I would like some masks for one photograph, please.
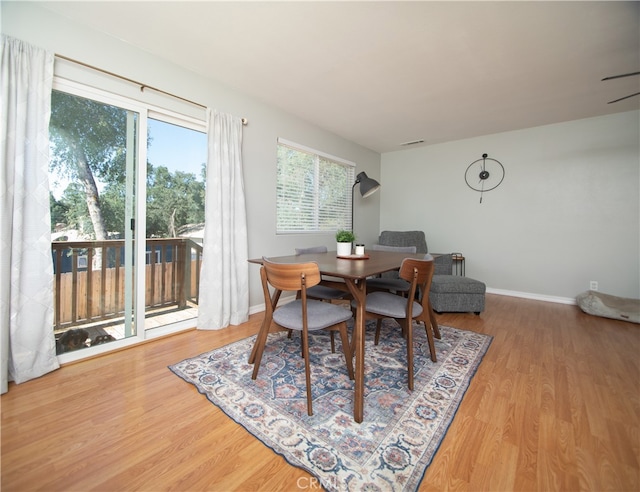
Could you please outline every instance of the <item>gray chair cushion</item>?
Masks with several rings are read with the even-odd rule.
[[[378,278],[373,278],[367,279],[367,288],[376,289],[381,289],[393,291],[398,292],[408,292],[410,288],[410,283],[402,279],[398,278],[393,278],[382,277]]]
[[[387,292],[374,292],[366,295],[366,311],[369,312],[393,318],[406,318],[407,299]],[[414,300],[412,309],[414,318],[422,313],[422,306]],[[352,307],[356,307],[355,301],[352,301]]]
[[[306,254],[323,253],[327,253],[328,250],[326,246],[314,246],[316,247],[300,248],[295,248],[295,254],[297,255]]]
[[[317,285],[307,289],[308,297],[315,299],[328,300],[333,300],[342,299],[350,294],[345,290],[336,289],[321,285]],[[315,247],[299,248],[295,248],[295,255],[322,253],[327,253],[328,250],[326,246],[313,246]],[[339,281],[342,279],[336,279],[330,278],[335,281]],[[326,279],[330,277],[322,277]]]
[[[417,249],[416,246],[391,246],[378,244],[374,244],[369,248],[374,251],[382,251],[395,252],[408,253],[415,254]]]
[[[352,317],[352,311],[338,305],[312,300],[307,300],[308,331],[316,331],[346,321]],[[273,320],[279,325],[291,329],[300,331],[303,329],[302,316],[302,300],[296,300],[278,307],[273,314]]]
[[[317,285],[307,289],[307,296],[315,299],[332,300],[341,299],[349,295],[349,292],[329,287],[322,285]]]

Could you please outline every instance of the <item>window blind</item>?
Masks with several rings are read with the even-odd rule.
[[[277,234],[320,232],[334,232],[338,229],[351,229],[351,188],[355,179],[355,163],[284,140],[278,139],[277,166]]]

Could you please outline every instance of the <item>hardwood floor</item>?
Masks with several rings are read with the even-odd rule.
[[[479,317],[472,314],[444,314],[437,317],[442,324],[494,335],[494,340],[470,386],[454,420],[422,482],[420,490],[516,491],[640,490],[640,325],[585,315],[578,307],[488,294],[486,311]],[[41,378],[19,385],[11,384],[9,392],[2,396],[1,481],[2,491],[127,491],[131,490],[226,491],[267,491],[319,489],[307,473],[291,466],[221,412],[202,395],[167,369],[167,365],[256,333],[263,314],[257,314],[244,325],[215,332],[191,331],[83,362],[68,365]]]

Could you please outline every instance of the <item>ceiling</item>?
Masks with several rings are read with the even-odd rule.
[[[403,143],[420,140],[430,144],[638,109],[640,96],[609,105],[612,100],[640,91],[640,75],[602,82],[606,76],[640,71],[640,2],[445,2],[425,1],[403,2],[241,2],[53,2],[43,2],[43,6],[140,48],[380,153],[408,148]],[[143,81],[162,89],[159,81]]]

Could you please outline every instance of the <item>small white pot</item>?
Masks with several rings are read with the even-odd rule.
[[[351,255],[352,249],[352,244],[351,242],[345,243],[347,242],[338,242],[337,245],[337,256],[347,256]]]

